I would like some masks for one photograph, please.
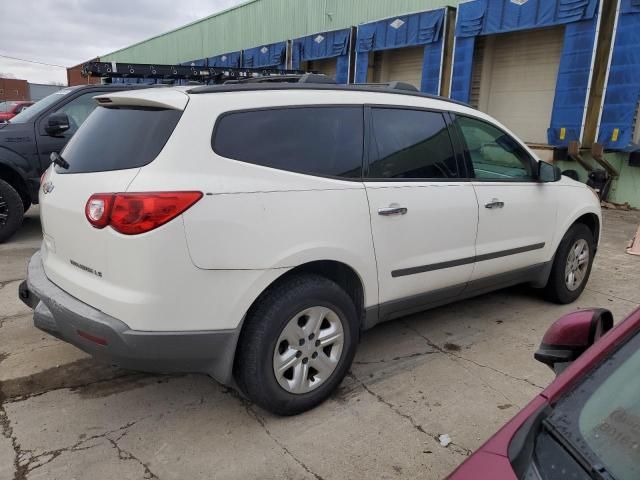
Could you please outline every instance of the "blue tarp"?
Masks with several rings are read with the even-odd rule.
[[[336,58],[336,82],[342,84],[348,83],[349,51],[349,47],[350,29],[339,30],[319,33],[299,38],[293,40],[292,45],[292,69],[300,69],[301,62],[332,58]]]
[[[242,67],[249,68],[271,68],[286,69],[286,41],[280,42],[256,47],[249,49],[243,50],[242,57]]]
[[[622,0],[614,43],[613,52],[598,135],[598,142],[608,149],[619,150],[634,150],[638,147],[632,144],[633,137],[634,121],[640,99],[640,0]]]
[[[356,45],[356,62],[355,83],[366,83],[369,58],[369,52],[383,50],[425,45],[422,75],[421,91],[428,93],[439,94],[441,63],[443,44],[443,27],[446,8],[437,10],[395,17],[358,26]]]
[[[561,56],[552,112],[550,127],[547,131],[548,144],[565,148],[572,141],[580,141],[581,137],[589,84],[594,45],[596,38],[596,29],[597,17],[587,20],[568,24],[565,30],[563,50]]]
[[[111,84],[145,84],[149,85],[158,84],[162,84],[164,80],[160,79],[145,78],[125,77],[115,77],[111,79]]]
[[[475,37],[479,35],[487,35],[566,24],[564,44],[556,87],[556,92],[548,136],[549,144],[559,146],[566,146],[571,140],[579,140],[581,132],[596,32],[598,0],[528,0],[524,3],[507,0],[475,0],[459,5],[456,26],[456,42],[452,78],[451,98],[465,102],[469,101],[470,97]]]
[[[240,62],[241,60],[241,51],[232,52],[210,57],[207,60],[207,66],[212,67],[224,67],[237,68],[241,66]]]

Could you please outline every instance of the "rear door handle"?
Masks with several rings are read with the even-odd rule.
[[[485,204],[485,208],[491,209],[498,208],[503,208],[505,203],[496,198],[495,198],[490,202]]]
[[[391,206],[386,208],[381,208],[378,210],[378,214],[384,216],[400,215],[404,215],[407,213],[408,209],[404,207],[395,206]]]

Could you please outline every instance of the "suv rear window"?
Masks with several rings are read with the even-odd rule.
[[[347,107],[295,107],[233,112],[223,115],[215,128],[212,146],[216,153],[227,158],[278,169],[314,175],[347,178],[361,178],[362,170],[363,135],[363,107]]]
[[[61,154],[70,165],[67,170],[56,166],[56,171],[61,174],[70,173],[85,173],[137,168],[148,164],[158,155],[169,138],[178,122],[182,112],[177,110],[140,107],[98,107],[83,124],[64,149]]]

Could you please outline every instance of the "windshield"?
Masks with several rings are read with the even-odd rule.
[[[558,403],[548,421],[591,465],[601,464],[617,480],[635,480],[640,478],[640,382],[637,377],[640,370],[640,334],[637,334],[595,370],[568,395]]]
[[[4,102],[0,102],[0,113],[10,112],[17,103],[16,102],[8,101],[2,101]]]
[[[33,120],[37,116],[59,100],[65,95],[73,91],[73,89],[63,89],[55,92],[37,102],[14,117],[10,121],[10,123],[27,123]]]

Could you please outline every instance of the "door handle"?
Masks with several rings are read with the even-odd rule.
[[[381,208],[378,210],[378,214],[382,216],[403,215],[407,213],[408,209],[404,207],[395,206],[391,206],[386,208]]]
[[[498,208],[503,208],[505,203],[496,198],[495,198],[490,202],[485,204],[485,208],[491,209]]]

